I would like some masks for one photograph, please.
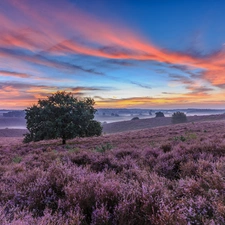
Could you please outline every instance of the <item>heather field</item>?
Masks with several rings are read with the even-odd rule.
[[[78,138],[68,141],[67,145],[61,145],[61,140],[45,141],[27,144],[20,144],[21,138],[10,143],[10,139],[0,146],[0,220],[2,225],[12,224],[17,225],[60,225],[64,224],[71,225],[85,224],[108,225],[171,225],[179,224],[183,225],[196,224],[225,224],[225,120],[206,122],[194,122],[121,133],[89,138]]]

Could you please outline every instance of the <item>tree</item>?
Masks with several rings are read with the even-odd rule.
[[[157,112],[155,113],[156,117],[165,117],[163,112]]]
[[[78,137],[92,136],[97,135],[101,135],[102,129],[100,123],[94,120],[94,115],[97,110],[92,107],[95,103],[93,99],[89,98],[85,98],[81,100],[75,99],[71,93],[67,93],[63,91],[64,92],[57,92],[48,97],[46,100],[39,100],[37,104],[25,110],[26,114],[25,118],[27,121],[27,128],[29,133],[25,135],[24,142],[37,141],[51,139],[62,138],[62,143],[65,144],[67,139]]]
[[[187,118],[185,114],[186,113],[180,112],[179,111],[172,114],[172,123],[180,123],[187,122]]]

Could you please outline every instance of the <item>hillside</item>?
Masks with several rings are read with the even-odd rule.
[[[165,117],[161,118],[153,118],[134,120],[118,122],[109,123],[107,124],[103,124],[103,134],[109,134],[121,132],[126,132],[134,130],[138,130],[157,127],[171,125],[171,117]],[[25,119],[21,118],[0,118],[0,142],[1,144],[1,139],[7,137],[23,137],[23,136],[27,131],[28,130],[23,128],[26,127],[26,123]],[[225,120],[225,114],[220,115],[196,116],[187,117],[189,123],[191,122],[212,121],[221,120]],[[6,127],[8,128],[1,129],[1,127]]]
[[[103,132],[107,134],[110,133],[114,133],[128,131],[142,129],[151,128],[161,126],[171,125],[171,117],[162,117],[160,118],[153,118],[134,120],[126,121],[103,124]],[[220,114],[222,115],[217,115],[197,116],[191,116],[187,117],[187,122],[196,122],[205,121],[224,120],[225,118],[225,114]]]
[[[224,197],[225,183],[224,179],[225,173],[225,120],[206,122],[198,122],[140,130],[89,138],[78,138],[68,141],[67,145],[61,145],[61,140],[44,141],[28,144],[10,143],[0,146],[0,212],[1,224],[47,224],[51,225],[62,224],[91,224],[146,225],[151,224],[156,225],[187,224],[225,224],[225,204]]]
[[[25,129],[11,129],[5,128],[7,129],[0,129],[0,138],[9,137],[21,137],[28,131]]]

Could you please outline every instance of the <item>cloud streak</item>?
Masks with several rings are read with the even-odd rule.
[[[24,52],[20,50],[1,48],[0,49],[0,57],[6,57],[11,58],[16,57],[18,61],[19,60],[23,62],[27,62],[43,66],[55,69],[60,69],[64,71],[66,70],[72,72],[80,71],[95,75],[104,75],[104,73],[96,71],[96,70],[92,68],[88,69],[83,67],[82,66],[67,62],[59,61],[60,60],[55,60],[39,54],[35,54]]]
[[[99,91],[110,91],[114,89],[110,87],[92,86],[63,86],[39,85],[26,83],[16,82],[0,82],[0,108],[10,107],[12,108],[20,106],[21,109],[33,104],[33,103],[37,102],[38,99],[42,99],[47,97],[47,96],[52,94],[52,93],[57,91],[64,90],[68,92],[71,92],[74,96],[78,97],[82,97],[87,96],[92,92]],[[13,95],[13,101],[10,100]]]
[[[0,70],[0,76],[11,77],[26,78],[28,78],[33,77],[31,75],[23,73],[14,72],[12,71]]]
[[[136,85],[142,88],[148,89],[152,89],[152,87],[150,85],[144,84],[137,82],[131,81],[131,85],[132,84]]]
[[[191,92],[185,94],[167,93],[163,93],[166,94],[173,95],[169,97],[134,97],[117,99],[113,98],[104,98],[96,96],[96,102],[98,107],[109,107],[109,106],[117,108],[124,107],[130,108],[137,107],[146,108],[146,106],[154,108],[175,108],[176,106],[186,108],[189,106],[194,107],[205,107],[209,104],[211,104],[215,106],[220,106],[224,104],[224,99],[221,94],[217,94],[213,96],[209,95],[200,89],[199,88],[199,92],[197,94],[197,89],[195,93]],[[216,95],[217,101],[214,100],[214,99]]]

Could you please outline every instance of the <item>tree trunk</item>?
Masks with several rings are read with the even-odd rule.
[[[64,139],[62,139],[62,143],[63,145],[66,144],[66,140]]]

